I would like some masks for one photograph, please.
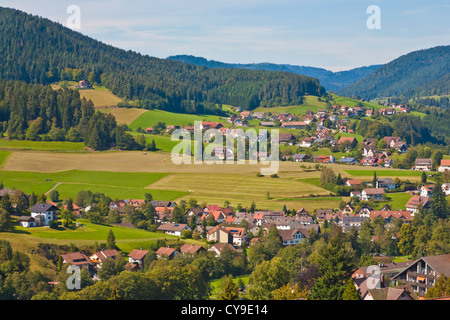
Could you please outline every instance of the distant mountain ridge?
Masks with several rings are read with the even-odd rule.
[[[327,90],[330,90],[335,92],[345,87],[366,76],[379,68],[382,65],[374,65],[351,69],[347,71],[333,72],[322,68],[284,64],[264,63],[235,64],[206,59],[206,58],[189,55],[177,55],[173,56],[170,56],[166,59],[211,68],[232,68],[252,70],[278,71],[287,72],[317,78],[322,86]]]
[[[412,97],[413,96],[419,96],[442,95],[450,93],[450,45],[414,51],[398,58],[384,65],[373,72],[338,92],[338,94],[349,96],[360,96],[366,99],[400,96]]]

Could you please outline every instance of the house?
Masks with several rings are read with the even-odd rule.
[[[350,197],[361,198],[361,192],[359,191],[352,190],[350,193]]]
[[[379,152],[377,148],[372,146],[367,146],[367,145],[363,147],[362,152],[363,157],[373,157]]]
[[[337,145],[346,144],[347,144],[348,148],[354,148],[357,144],[358,143],[356,139],[357,138],[351,137],[342,137],[338,140]]]
[[[316,219],[321,220],[325,220],[327,216],[327,215],[331,215],[333,212],[333,210],[331,209],[317,209],[316,212]]]
[[[382,188],[386,190],[394,190],[396,187],[395,181],[391,178],[377,178],[376,184],[376,188]]]
[[[388,287],[368,289],[366,295],[361,299],[366,300],[399,300],[408,301],[417,300],[417,296],[412,290],[408,285],[402,285],[404,286],[394,287],[386,286]]]
[[[176,249],[168,247],[161,247],[155,252],[158,259],[164,258],[167,259],[172,259],[179,253]]]
[[[432,185],[428,185],[426,186],[421,186],[420,191],[420,196],[425,197],[432,197],[434,187],[436,186]]]
[[[415,164],[413,168],[413,170],[420,171],[431,171],[433,166],[433,159],[425,159],[419,158],[415,160]]]
[[[33,227],[39,226],[38,225],[38,223],[35,218],[34,218],[30,216],[20,216],[19,219],[19,225],[26,228]]]
[[[300,145],[302,147],[311,147],[313,144],[316,138],[314,137],[306,137],[301,140]]]
[[[228,229],[225,228],[218,225],[210,229],[207,233],[207,241],[210,241],[222,243],[227,243],[232,244],[233,242],[233,236]]]
[[[120,253],[117,250],[113,249],[107,249],[96,252],[95,252],[89,257],[92,262],[96,264],[100,268],[103,262],[107,259],[116,259],[116,257],[120,257]]]
[[[68,264],[76,266],[83,267],[89,270],[89,267],[94,264],[93,263],[83,252],[73,252],[61,255],[64,264]]]
[[[390,223],[393,217],[394,218],[400,219],[405,222],[410,222],[411,220],[411,212],[407,210],[391,211],[393,210],[374,210],[370,211],[370,219],[373,220],[378,217],[382,217],[386,222],[386,223]]]
[[[159,231],[163,231],[165,234],[179,236],[183,236],[183,231],[188,230],[188,231],[192,231],[190,227],[186,224],[170,223],[165,223],[160,225],[157,229]]]
[[[89,82],[86,80],[82,80],[80,81],[79,82],[78,87],[82,89],[84,88],[88,88],[89,86]]]
[[[358,164],[359,162],[356,158],[350,157],[342,157],[339,161],[340,163],[354,165],[354,164]]]
[[[207,250],[214,252],[216,257],[220,257],[222,253],[226,250],[231,250],[232,253],[236,254],[237,252],[237,251],[231,244],[227,243],[218,243],[220,244],[215,244],[210,248]]]
[[[227,230],[228,230],[232,237],[232,243],[237,246],[241,246],[243,244],[248,244],[248,236],[247,232],[245,228],[229,227],[224,228]]]
[[[145,132],[149,134],[153,133],[154,130],[153,127],[147,127],[145,130]]]
[[[362,182],[361,179],[348,179],[345,183],[346,186],[356,187],[360,187]]]
[[[292,161],[299,162],[303,162],[308,160],[309,158],[309,156],[305,154],[296,154],[291,157]]]
[[[191,216],[195,216],[197,220],[197,222],[201,222],[200,221],[204,213],[204,211],[202,207],[194,207],[187,210],[186,215],[188,220],[188,222],[191,217]]]
[[[450,171],[450,159],[442,159],[440,163],[440,166],[438,168],[438,172],[443,172]]]
[[[360,216],[355,215],[351,215],[353,216],[343,216],[342,222],[342,226],[345,231],[348,231],[353,227],[359,230],[363,222],[369,218]]]
[[[313,155],[313,161],[321,163],[336,163],[336,158],[333,156],[332,155],[328,156],[317,155]]]
[[[423,299],[427,292],[427,290],[434,286],[439,276],[443,274],[448,277],[450,274],[450,254],[445,255],[429,256],[422,257],[416,260],[409,266],[391,278],[394,283],[405,283],[410,285],[414,291],[419,297],[419,299]]]
[[[284,246],[291,245],[295,245],[299,243],[300,242],[304,241],[309,238],[309,234],[307,230],[297,229],[292,229],[288,230],[278,230],[278,232],[282,240]]]
[[[305,122],[297,121],[294,121],[290,122],[284,122],[282,123],[282,127],[289,129],[304,129],[306,127],[306,123]]]
[[[279,133],[279,143],[282,144],[288,144],[293,145],[294,141],[295,143],[296,138],[293,134],[289,133]]]
[[[378,165],[378,158],[371,156],[366,156],[368,157],[364,157],[361,161],[361,164],[365,166],[374,166]]]
[[[419,212],[419,208],[429,209],[431,204],[431,200],[429,197],[425,197],[418,195],[413,195],[408,201],[405,206],[406,210],[410,211],[412,216],[417,213]]]
[[[444,185],[443,183],[441,187],[442,189],[442,190],[446,196],[449,195],[450,195],[450,183],[444,183]]]
[[[30,209],[31,215],[36,221],[37,226],[48,226],[50,222],[57,219],[59,210],[57,207],[51,204],[43,203],[37,203],[31,208]]]
[[[128,255],[129,259],[129,263],[137,264],[141,269],[142,267],[144,262],[145,256],[149,253],[147,252],[149,251],[140,249],[141,250],[135,249],[133,249]]]
[[[276,124],[272,121],[263,121],[265,122],[260,122],[260,126],[269,127],[274,127],[275,125]]]
[[[383,200],[383,196],[385,193],[384,189],[380,188],[367,188],[361,191],[361,200],[366,201],[371,200],[369,199],[378,200]]]
[[[353,206],[351,202],[348,202],[342,210],[342,213],[346,214],[350,214],[354,212],[355,211],[355,207]]]
[[[203,247],[199,245],[191,244],[184,244],[184,245],[180,247],[180,252],[183,254],[197,254],[203,251],[205,251],[207,250]]]
[[[243,120],[251,120],[252,118],[252,116],[250,112],[248,111],[244,111],[240,113],[240,118]]]
[[[254,112],[253,114],[253,118],[265,120],[263,119],[266,119],[266,113],[264,112]]]

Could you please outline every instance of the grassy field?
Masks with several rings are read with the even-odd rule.
[[[174,113],[158,110],[148,110],[142,114],[135,120],[130,124],[130,129],[135,130],[140,127],[145,130],[145,128],[153,126],[159,122],[163,122],[167,125],[173,125],[184,126],[193,125],[194,121],[213,121],[217,122],[226,123],[226,119],[222,118],[218,116],[208,115],[203,115],[181,114]]]
[[[9,241],[13,250],[16,250],[27,253],[31,260],[30,265],[31,269],[43,271],[46,269],[55,269],[45,258],[35,253],[38,243],[48,243],[62,245],[69,245],[73,244],[78,247],[91,246],[97,242],[99,244],[106,243],[107,236],[110,229],[113,231],[117,247],[121,250],[124,257],[132,250],[141,248],[146,249],[152,248],[157,240],[165,239],[171,241],[181,241],[179,237],[167,235],[159,232],[149,232],[141,229],[129,228],[119,226],[92,224],[88,220],[80,219],[76,221],[82,223],[81,227],[70,229],[57,230],[46,227],[32,228],[24,228],[15,224],[12,230],[5,232],[0,232],[0,238]],[[182,242],[204,245],[205,243],[187,239]]]
[[[155,199],[162,200],[173,200],[186,194],[186,192],[169,190],[159,190],[147,188],[150,185],[167,175],[163,173],[128,173],[120,172],[88,171],[72,170],[70,171],[48,173],[12,171],[0,171],[0,179],[6,187],[18,189],[28,193],[34,192],[36,194],[46,193],[54,187],[60,194],[61,199],[68,197],[75,198],[78,191],[87,190],[103,193],[113,199],[136,198],[143,200],[145,193],[151,193]]]
[[[79,151],[85,151],[85,146],[83,142],[75,142],[43,141],[34,141],[16,140],[0,139],[0,149],[17,150],[29,150],[52,151],[66,152]]]
[[[394,170],[388,170],[380,168],[381,169],[371,170],[345,170],[345,172],[352,176],[361,177],[368,176],[373,177],[374,173],[375,170],[377,174],[377,176],[392,177],[420,177],[422,174],[422,172],[409,170],[398,170],[392,169]]]
[[[212,288],[212,292],[210,298],[214,300],[219,298],[222,293],[224,283],[224,279],[218,279],[210,281],[210,284]],[[242,276],[235,277],[234,276],[233,281],[237,286],[239,279],[241,279],[245,286],[249,284],[249,277],[248,275],[244,275]]]
[[[80,96],[81,98],[85,98],[87,100],[91,100],[94,104],[94,108],[102,108],[114,106],[118,106],[116,105],[124,100],[115,95],[104,87],[97,87],[93,89],[85,89],[79,90]]]
[[[136,108],[104,108],[99,110],[100,112],[112,114],[115,117],[118,124],[124,124],[129,125],[134,121],[140,116],[148,110]]]

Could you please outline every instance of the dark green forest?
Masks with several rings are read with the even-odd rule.
[[[249,109],[272,103],[279,105],[300,103],[303,95],[322,95],[326,92],[317,79],[284,72],[257,71],[233,69],[211,69],[142,55],[135,52],[122,50],[100,42],[46,19],[15,10],[0,7],[0,78],[6,80],[19,80],[29,83],[48,84],[63,80],[71,80],[78,81],[86,79],[93,83],[105,86],[118,96],[131,100],[148,100],[151,107],[173,112],[188,113],[218,113],[217,103],[228,104]]]
[[[440,95],[450,93],[450,46],[439,46],[433,48],[415,51],[400,57],[387,64],[384,65],[365,77],[338,92],[339,94],[349,96],[360,96],[366,99],[371,99],[382,97],[402,96],[411,97],[433,95]]]
[[[41,140],[48,141],[59,141],[84,142],[86,146],[98,150],[103,150],[115,147],[127,150],[142,149],[146,147],[137,143],[131,135],[126,132],[124,127],[117,125],[115,118],[109,114],[104,114],[95,110],[92,102],[81,99],[78,90],[53,90],[50,85],[28,84],[22,81],[0,81],[0,134],[6,133],[9,139],[37,141]]]

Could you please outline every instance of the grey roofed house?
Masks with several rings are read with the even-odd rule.
[[[51,211],[58,211],[59,209],[55,206],[51,204],[43,203],[36,203],[31,209],[30,207],[30,212],[35,213],[43,213]]]
[[[354,228],[359,229],[361,225],[364,221],[370,219],[366,217],[356,216],[344,216],[342,220],[342,225],[345,230],[349,230],[353,227],[356,227]]]

